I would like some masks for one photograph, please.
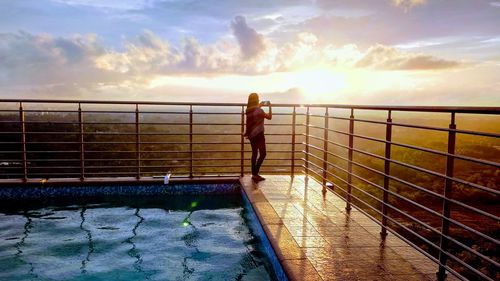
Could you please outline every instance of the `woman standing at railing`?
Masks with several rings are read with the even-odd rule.
[[[272,107],[270,101],[259,103],[259,97],[257,93],[251,93],[248,98],[246,113],[246,130],[245,135],[249,140],[251,144],[252,150],[251,165],[252,163],[252,179],[257,182],[265,179],[259,173],[260,168],[266,156],[266,146],[264,134],[264,119],[272,120]],[[267,104],[269,113],[265,113],[261,107]],[[257,153],[259,154],[259,158],[257,160]]]

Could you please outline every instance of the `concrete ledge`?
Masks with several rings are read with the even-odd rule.
[[[289,280],[380,280],[387,281],[436,280],[437,264],[396,236],[391,233],[384,240],[380,235],[380,226],[354,207],[346,212],[344,200],[332,192],[322,193],[322,185],[318,182],[300,175],[294,177],[269,175],[266,180],[255,184],[248,176],[240,179],[242,189],[246,193],[279,260]],[[459,280],[449,274],[448,280]]]
[[[163,178],[153,177],[142,177],[138,179],[134,177],[101,177],[97,178],[85,178],[83,181],[78,178],[51,178],[47,179],[41,178],[31,178],[26,181],[19,179],[0,179],[0,187],[9,186],[66,186],[70,184],[74,186],[89,185],[99,185],[103,184],[110,185],[121,185],[125,184],[130,185],[153,184],[163,184]],[[237,183],[240,177],[236,176],[207,176],[205,177],[195,177],[191,178],[187,177],[172,177],[170,180],[171,183],[182,183],[180,184],[189,183]]]
[[[308,260],[304,252],[299,246],[283,223],[283,221],[276,212],[259,188],[257,184],[253,183],[249,177],[244,177],[239,180],[243,190],[247,196],[263,228],[265,233],[269,240],[271,245],[283,268],[288,279],[294,281],[317,280],[323,280]]]

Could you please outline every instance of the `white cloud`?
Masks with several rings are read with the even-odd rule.
[[[360,67],[365,67],[388,70],[426,70],[450,68],[456,67],[460,65],[460,63],[456,61],[447,60],[427,55],[415,53],[412,53],[401,51],[393,47],[381,45],[375,45],[377,46],[370,47],[363,56],[356,62],[355,66]]]
[[[65,83],[88,83],[113,81],[119,78],[117,74],[97,68],[94,63],[95,59],[107,53],[99,42],[96,36],[92,34],[86,35],[76,35],[70,38],[54,37],[46,34],[34,35],[24,32],[12,33],[0,34],[0,79],[0,85],[45,85]]]
[[[151,7],[158,1],[152,0],[108,0],[104,1],[100,0],[51,0],[58,3],[75,6],[85,6],[89,7],[105,9],[124,10],[136,10]]]
[[[264,75],[277,72],[286,72],[306,69],[316,66],[394,70],[413,70],[449,68],[459,66],[458,62],[446,60],[431,56],[407,52],[388,46],[376,45],[364,52],[354,44],[338,46],[321,42],[312,32],[302,32],[286,43],[279,45],[259,34],[245,23],[243,18],[239,18],[232,22],[239,27],[233,27],[236,39],[221,39],[211,44],[201,44],[196,38],[190,37],[184,39],[180,45],[174,46],[151,31],[146,31],[133,38],[128,39],[118,50],[105,47],[96,35],[92,34],[67,37],[57,37],[45,34],[35,35],[25,32],[0,34],[0,87],[13,87],[46,88],[59,85],[90,89],[113,85],[136,85],[143,88],[158,76],[179,76],[208,77],[228,75]]]
[[[255,57],[265,50],[265,46],[263,36],[247,25],[245,17],[241,16],[237,16],[231,23],[233,34],[236,38],[239,44],[243,57],[248,59]]]
[[[402,7],[406,10],[408,10],[412,8],[413,7],[423,5],[428,1],[426,0],[391,0],[393,4],[397,6]]]

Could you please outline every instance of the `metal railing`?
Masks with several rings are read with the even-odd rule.
[[[457,114],[461,117],[473,114],[492,118],[492,127],[498,131],[500,111],[499,107],[431,107],[276,104],[272,121],[266,123],[268,153],[263,172],[293,175],[303,173],[322,182],[325,192],[329,189],[345,200],[347,212],[353,206],[380,224],[382,237],[386,237],[388,231],[401,238],[438,264],[437,278],[444,281],[447,271],[461,279],[474,279],[495,280],[499,268],[498,257],[499,239],[498,180],[500,176],[499,151],[484,155],[457,153],[457,136],[470,138],[474,137],[488,140],[482,145],[493,151],[500,146],[500,135],[497,131],[491,132],[457,129]],[[227,176],[240,176],[250,171],[250,146],[243,136],[245,125],[245,104],[224,103],[108,102],[101,101],[15,100],[0,100],[0,180],[15,179],[26,181],[32,179],[70,177],[82,181],[94,177],[132,177],[136,179],[163,175],[168,172],[180,177]],[[400,120],[393,122],[395,113],[404,114],[420,113],[445,115],[449,118],[448,127],[417,124]],[[474,170],[487,172],[488,182],[457,176],[457,164],[467,163]],[[442,134],[444,146],[425,142],[426,134]],[[426,160],[444,164],[443,169],[425,167],[415,160]],[[434,187],[429,187],[414,181],[424,177],[433,179]],[[472,202],[460,198],[472,192],[480,202]],[[417,144],[411,144],[407,137],[416,133]],[[490,202],[482,204],[484,197]],[[374,131],[370,126],[379,126]]]

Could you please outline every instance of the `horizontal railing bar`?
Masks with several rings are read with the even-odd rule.
[[[424,210],[433,214],[434,215],[453,223],[458,226],[484,238],[495,244],[499,245],[500,242],[491,237],[484,234],[466,225],[447,217],[446,217],[439,213],[418,203],[413,201],[390,190],[386,190],[382,187],[365,179],[354,173],[349,173],[353,176],[377,188],[382,191],[387,192]],[[470,210],[476,211],[483,215],[496,221],[500,221],[500,218],[494,215],[475,208],[469,205]],[[329,162],[325,162],[329,165],[333,166],[338,169],[342,170],[344,172],[349,174],[348,171],[336,165]],[[358,163],[352,161],[353,164],[357,165],[369,170],[373,168],[371,168]],[[455,201],[456,200],[446,198],[443,196],[437,196],[444,200],[447,200],[451,202],[451,200]],[[312,156],[322,161],[324,160],[312,154],[308,153],[309,156]],[[323,169],[312,162],[308,162],[311,164],[321,169]],[[347,161],[349,159],[343,159]],[[391,204],[387,206],[392,206]]]
[[[29,144],[78,144],[79,142],[64,141],[58,142],[35,142],[27,141],[24,143]],[[0,142],[0,144],[22,144],[22,142]]]
[[[89,177],[89,174],[96,175],[136,175],[136,172],[118,171],[114,171],[116,172],[90,172],[87,174],[86,172],[86,177]],[[42,173],[38,173],[42,175],[44,174]],[[79,175],[79,173],[75,173],[78,175]],[[163,173],[165,173],[164,171]]]
[[[140,133],[130,132],[82,132],[84,133],[77,132],[26,132],[26,134],[50,134],[73,135],[77,135],[81,134],[86,135],[119,135],[117,136],[124,135],[124,136],[131,135],[162,135],[181,136],[198,135],[212,135],[216,136],[229,135],[240,136],[242,133],[150,133],[142,132]],[[287,136],[292,135],[291,133],[266,133],[266,136]],[[23,132],[0,132],[0,134],[20,134]],[[21,143],[20,141],[16,143]]]
[[[383,124],[389,124],[389,122],[373,120],[356,118],[343,117],[337,116],[332,116],[334,115],[330,116],[327,118],[338,120],[342,120],[349,121],[351,120],[364,123],[368,123]]]
[[[192,159],[190,158],[155,158],[151,159],[145,158],[141,158],[141,161],[189,161]],[[201,161],[220,160],[231,161],[242,160],[239,158],[192,158],[193,161]],[[290,158],[267,158],[266,156],[266,161],[279,161],[277,160],[288,161],[292,159]],[[94,161],[101,160],[103,159],[87,159],[84,161]],[[127,159],[127,161],[131,161],[133,160],[135,161],[137,159]],[[245,157],[246,160],[250,159],[249,157]],[[294,160],[298,160],[301,158],[297,158]],[[110,160],[111,162],[110,158],[105,160]]]
[[[409,124],[405,123],[391,122],[380,121],[365,119],[353,118],[352,120],[360,122],[380,124],[383,125],[391,124],[395,126],[415,128],[419,129],[439,131],[448,132],[453,132],[481,136],[500,138],[500,134],[493,133],[487,132],[480,132],[467,130],[457,129],[442,128],[438,127],[426,126]],[[329,116],[328,118],[334,119],[345,120],[347,121],[352,119],[345,117],[341,117]]]
[[[347,136],[351,135],[355,137],[369,140],[384,143],[388,143],[388,141],[381,139],[367,136],[355,134],[351,134],[347,132],[336,130],[335,129],[323,128],[331,132],[339,133]],[[310,137],[312,136],[310,135],[309,135]],[[324,140],[323,138],[322,140]]]
[[[417,147],[412,145],[405,144],[393,142],[389,142],[394,145],[413,149],[427,152],[441,155],[442,156],[448,156],[453,157],[457,159],[473,162],[486,165],[493,166],[493,167],[500,168],[500,163],[498,163],[486,160],[473,158],[471,157],[454,154],[450,154],[445,152],[434,150],[433,149]]]
[[[416,245],[412,242],[396,231],[390,228],[387,228],[389,231],[410,245],[430,259],[435,262],[439,264],[439,260],[420,248],[420,247]],[[354,205],[354,207],[368,217],[373,221],[379,225],[383,227],[384,227],[380,221],[372,216],[372,215]],[[354,195],[351,195],[359,201],[365,203],[363,204],[368,204],[372,209],[379,212],[379,214],[383,216],[383,213],[375,209],[370,205]],[[332,183],[332,184],[343,192],[347,194],[347,191],[339,185],[333,182]],[[332,192],[336,194],[344,201],[346,201],[346,199],[341,195],[337,192],[333,190],[329,190]],[[415,236],[419,237],[421,235],[414,233]],[[316,173],[315,174],[320,177],[322,176]],[[429,242],[433,245],[435,243]]]
[[[385,158],[385,157],[374,154],[361,150],[354,148],[352,148],[353,151],[369,156],[382,160],[386,160],[396,164],[404,166],[415,170],[420,171],[436,176],[447,179],[466,185],[479,189],[483,191],[491,193],[496,195],[500,195],[500,191],[469,182],[463,180],[458,178],[453,177],[449,177],[445,175],[429,170],[416,166],[395,160]],[[349,149],[349,147],[344,145],[340,144],[327,140],[327,142],[344,148]],[[309,135],[309,137],[319,140],[325,141],[326,139],[312,135]],[[324,150],[318,147],[315,148],[324,152]],[[335,156],[335,155],[330,153],[330,155]],[[305,144],[304,142],[301,144]]]
[[[149,161],[189,161],[192,159],[190,158],[141,158],[140,162]],[[138,160],[134,158],[121,158],[111,159],[107,158],[105,159],[93,158],[95,159],[90,158],[86,158],[84,162],[96,161],[100,161],[104,160],[109,161],[134,161]],[[239,158],[194,158],[191,160],[196,161],[205,161],[220,160],[231,161],[242,160]],[[292,159],[290,158],[266,158],[266,160],[273,161],[288,161]],[[34,162],[38,162],[35,160],[30,159],[30,161]],[[74,160],[70,160],[73,161],[81,161],[78,159]],[[249,157],[245,157],[246,160],[250,159]],[[302,158],[297,158],[294,160],[299,160]],[[52,160],[48,160],[46,161],[50,161]],[[18,161],[20,160],[15,160]]]
[[[75,173],[63,172],[51,173],[31,172],[30,171],[30,175],[80,175],[80,173]]]
[[[439,264],[439,260],[420,248],[420,247],[416,245],[412,242],[391,228],[387,228],[389,231],[410,245],[433,261]],[[384,227],[380,221],[372,216],[372,215],[354,205],[354,207],[368,217],[373,221],[383,227]],[[354,195],[351,195],[359,201],[362,202],[372,209],[374,208],[374,207],[365,202]],[[334,186],[342,191],[347,194],[347,191],[337,184],[332,182]],[[333,190],[329,190],[332,192],[338,195],[339,198],[346,202],[347,202],[345,198],[340,194]],[[312,172],[314,173],[321,178],[323,178],[319,174],[313,171]],[[383,215],[380,211],[379,214],[383,216]],[[377,212],[379,210],[373,209]],[[307,169],[304,165],[303,168]],[[434,244],[431,241],[430,244]],[[416,236],[419,237],[418,233]]]
[[[302,107],[325,108],[351,109],[378,110],[406,111],[427,112],[444,112],[467,113],[500,114],[500,107],[484,107],[450,106],[389,106],[367,105],[356,105],[334,104],[288,104],[281,103],[272,105],[275,107]],[[190,106],[205,106],[226,107],[230,106],[237,107],[246,106],[246,103],[219,103],[167,102],[141,101],[113,101],[91,100],[66,100],[48,99],[44,100],[36,99],[0,99],[0,102],[10,102],[17,103],[21,102],[26,103],[46,103],[75,104],[79,103],[84,104],[111,104],[115,105],[120,104],[126,104],[133,105],[137,104],[142,105],[153,105]]]
[[[441,252],[454,259],[458,259],[450,253],[446,251],[441,251],[438,246],[428,240],[422,236],[403,225],[398,222],[389,216],[385,216],[394,223],[408,231],[420,239],[433,247],[438,249]],[[416,249],[430,258],[436,263],[441,264],[438,260],[431,256],[420,248],[396,232],[389,228],[388,228],[391,232],[401,238],[406,242],[413,246]],[[384,216],[380,211],[376,209],[368,203],[354,195],[350,195],[366,206],[383,216]],[[361,209],[357,208],[357,209],[380,225],[382,224],[376,219],[365,211]],[[347,193],[347,191],[334,183],[332,183],[344,192]],[[310,170],[319,177],[322,178],[322,176],[317,173],[313,170]],[[487,257],[486,256],[486,260],[495,263],[495,262]],[[346,201],[342,196],[338,196],[343,200]],[[474,270],[477,275],[480,271]],[[490,278],[481,273],[485,277],[489,279]],[[461,264],[464,262],[460,260]],[[483,254],[478,253],[481,255]]]
[[[350,161],[346,158],[334,154],[330,152],[327,152],[328,154],[343,160],[347,162],[350,162],[357,166],[361,167],[382,176],[386,176],[390,179],[394,180],[409,186],[439,198],[453,203],[461,206],[467,209],[487,217],[496,221],[500,221],[500,217],[494,215],[456,200],[448,198],[446,198],[442,195],[426,189],[414,184],[398,178],[393,176],[388,175],[382,172],[362,164],[354,161]],[[324,152],[321,148],[313,145],[308,146],[312,148]],[[335,165],[339,169],[343,170],[344,172],[348,173],[346,170]],[[330,166],[334,164],[327,162]],[[305,150],[301,152],[306,153]]]
[[[124,111],[116,110],[81,110],[82,114],[106,114],[110,113],[115,114],[135,114],[136,112],[132,110],[131,111],[123,110]],[[168,114],[179,115],[184,114],[189,115],[189,111],[150,111],[146,110],[144,111],[140,110],[138,114]],[[193,111],[193,115],[241,115],[241,112],[201,112]],[[79,113],[79,110],[29,110],[25,109],[24,112],[36,112],[49,113],[47,112],[54,113]],[[273,115],[288,116],[294,115],[291,113],[273,113]],[[0,112],[13,112],[17,113],[20,110],[4,110],[0,109]]]
[[[384,190],[384,188],[370,181],[369,181],[354,173],[351,173],[351,175],[368,184],[379,189],[379,190],[388,192],[392,195],[428,212],[442,219],[444,219],[487,240],[495,244],[500,245],[500,241],[499,241],[472,228],[460,222],[455,220],[448,217],[443,216],[442,214],[431,209],[414,201],[396,193],[390,190]],[[390,204],[385,203],[379,199],[375,199],[384,205],[390,207],[399,211],[396,207]],[[328,171],[325,171],[329,174],[337,178],[346,184],[350,184],[348,182],[336,176]],[[488,213],[484,212],[486,216],[490,217],[499,221],[498,217]],[[346,172],[349,172],[333,164],[327,162],[327,164],[334,166]],[[311,162],[308,163],[316,167],[321,169],[321,167]],[[322,159],[314,155],[309,154],[309,156],[313,156],[322,161]],[[431,228],[428,224],[422,224],[425,226]],[[438,234],[440,234],[438,230],[434,231]],[[351,184],[351,185],[357,189],[357,187]],[[454,239],[450,238],[451,240],[455,241]],[[456,241],[457,244],[461,242]]]
[[[79,159],[31,159],[30,157],[29,162],[74,162],[72,161],[76,162],[81,160]],[[17,161],[21,161],[19,160],[14,160]],[[103,160],[102,158],[101,160]]]
[[[409,164],[399,161],[392,159],[388,159],[382,156],[377,155],[372,153],[357,149],[353,148],[353,151],[369,156],[382,160],[385,160],[395,164],[403,166],[412,169],[429,174],[435,176],[453,181],[479,189],[483,191],[491,193],[496,195],[500,195],[500,191],[486,187],[457,178],[453,177],[450,177],[440,173],[420,167]]]
[[[26,144],[79,144],[79,142],[72,142],[68,141],[60,142],[33,142],[27,141]],[[107,141],[103,141],[101,142],[84,142],[84,144],[135,144],[135,142],[119,142]],[[239,142],[192,142],[192,144],[197,145],[202,144],[206,144],[210,145],[215,144],[242,144]],[[190,144],[190,142],[152,142],[142,141],[141,144]],[[0,142],[0,144],[22,144],[19,142]],[[267,144],[282,144],[284,143],[278,142],[267,142]],[[240,150],[235,150],[236,153]],[[292,145],[287,143],[286,145]],[[302,144],[300,143],[295,143],[298,144]]]
[[[135,110],[125,111],[116,111],[98,110],[82,110],[82,113],[102,114],[106,114],[110,112],[113,113],[118,113],[135,114],[136,112]],[[176,114],[174,115],[181,114],[189,114],[189,112],[187,111],[140,111],[137,113],[142,114],[150,114],[148,113],[155,114]]]
[[[358,188],[357,186],[351,184],[352,187],[373,199],[387,206],[408,218],[412,221],[416,222],[425,227],[436,233],[440,234],[440,232],[436,230],[432,227],[417,219],[410,215],[409,215],[393,206],[389,204],[384,204],[383,201],[363,190]],[[351,194],[351,196],[355,198],[374,211],[387,218],[393,220],[390,216],[385,215],[365,201],[360,198],[356,196]],[[420,239],[425,241],[426,239],[422,236],[413,231],[414,235]],[[308,169],[322,179],[325,179],[321,175],[313,170]],[[334,183],[331,183],[336,185],[340,189],[347,194],[347,191]],[[483,255],[469,248],[473,253]],[[496,263],[493,261],[486,257],[486,261],[491,261],[491,263]],[[438,246],[431,242],[434,248],[438,248]],[[322,168],[312,163],[308,164],[312,164],[320,169]],[[445,236],[453,240],[450,236]],[[377,221],[379,220],[374,219]],[[453,241],[456,242],[458,241]]]
[[[80,133],[78,132],[41,132],[29,131],[24,133],[28,135],[39,134],[43,134],[41,135],[49,134],[53,134],[70,135],[77,135]],[[19,133],[21,133],[20,131]]]
[[[43,151],[29,150],[25,152],[30,153],[76,153],[79,152],[77,153],[81,152],[76,150],[72,151],[74,150],[60,151],[54,151],[56,150],[46,151],[45,150]]]
[[[86,170],[87,168],[91,169],[94,168],[94,169],[103,168],[127,168],[131,169],[139,167],[144,168],[188,168],[191,166],[189,165],[161,165],[163,166],[155,165],[143,165],[137,166],[134,165],[130,166],[85,166]],[[193,167],[241,167],[238,165],[230,165],[227,164],[223,165],[193,165]]]
[[[354,173],[350,173],[351,175],[360,180],[382,191],[386,191],[392,195],[393,195],[409,203],[413,204],[413,205],[433,214],[441,218],[451,221],[452,219],[447,218],[445,217],[441,214],[435,211],[409,199],[390,190],[386,190],[381,186],[363,178],[360,176]],[[395,208],[397,208],[392,205],[384,202],[378,198],[374,198],[375,200],[380,202],[381,204]],[[333,166],[338,169],[340,169],[347,173],[348,173],[348,171],[338,166],[328,162],[325,162],[329,165]],[[322,159],[309,153],[309,156],[312,156],[316,158],[321,161],[324,159]],[[322,169],[321,167],[311,162],[308,164],[311,164],[316,167]],[[431,227],[425,224],[424,224],[425,226],[429,227]],[[353,183],[350,185],[354,187]],[[344,183],[348,184],[348,183],[344,181]],[[358,189],[359,190],[360,189],[356,187],[356,189]]]
[[[149,151],[143,150],[138,152],[143,153],[189,153],[192,151],[187,150],[179,151],[165,150],[161,150]],[[208,153],[221,152],[234,153],[238,153],[241,151],[239,150],[193,150],[194,153]],[[85,153],[133,153],[137,152],[135,150],[127,151],[114,151],[92,150],[86,150]],[[267,153],[290,153],[293,151],[287,150],[267,150]],[[248,152],[249,153],[253,151],[251,150],[244,150],[244,152]],[[301,152],[297,150],[296,152]],[[47,152],[50,153],[51,151]]]
[[[330,152],[326,152],[329,154],[340,159],[344,160],[344,161],[353,163],[353,164],[371,171],[380,175],[389,177],[391,179],[398,181],[407,185],[415,188],[421,191],[423,191],[430,194],[442,199],[446,198],[442,195],[426,189],[421,187],[414,184],[390,175],[388,175],[382,172],[366,166],[357,162],[348,160],[347,158],[342,157],[338,155],[331,154]],[[308,146],[317,150],[322,151],[322,149],[313,145],[308,145]]]
[[[417,237],[439,251],[440,250],[439,246],[436,245],[424,237],[403,225],[393,218],[389,216],[386,216],[386,218],[399,226],[410,232]],[[369,208],[377,213],[382,216],[384,216],[382,212],[378,210],[374,207],[360,198],[355,195],[351,193],[350,196],[355,199],[362,203]],[[322,178],[323,177],[313,170],[309,168],[305,168],[315,174],[320,178]],[[341,190],[345,193],[347,194],[348,192],[340,186],[336,185],[336,189],[337,188]],[[373,220],[378,222],[378,220],[374,218],[370,215],[369,217]],[[335,186],[335,183],[331,183],[334,184]],[[341,197],[342,199],[342,196],[338,196]]]
[[[24,121],[25,124],[57,124],[76,125],[80,124],[76,121],[74,122],[64,121]],[[83,125],[135,125],[135,122],[82,122]],[[180,122],[140,122],[140,125],[175,125],[184,126],[189,125],[192,123]],[[241,126],[241,123],[199,123],[193,122],[192,125],[205,126]],[[292,126],[292,124],[286,123],[269,123],[265,126]],[[20,121],[0,121],[0,123],[20,123]]]
[[[78,169],[81,167],[79,166],[28,166],[29,169]]]
[[[455,154],[449,154],[449,153],[436,150],[427,148],[419,147],[411,145],[401,143],[385,141],[385,140],[374,138],[353,134],[352,135],[356,137],[360,137],[380,142],[394,145],[412,149],[420,151],[427,152],[440,155],[441,156],[448,156],[453,157],[457,159],[468,161],[500,168],[500,163],[498,163],[486,160],[473,158],[471,157]],[[344,145],[340,145],[337,143],[327,140],[326,141],[332,144],[341,146],[345,148],[349,149],[349,147]],[[307,136],[320,140],[326,140],[323,138],[312,135]],[[301,135],[306,136],[303,132]],[[350,135],[348,132],[346,135]]]
[[[38,112],[63,113],[78,113],[78,110],[49,110],[51,109],[45,110],[27,109],[23,109],[23,112],[29,113],[30,112]],[[19,112],[19,110],[12,110],[0,109],[0,112]]]
[[[360,188],[353,184],[350,184],[352,187],[366,195],[383,205],[391,208],[392,209],[405,216],[409,219],[429,229],[436,234],[440,234],[440,231],[416,218],[400,210],[395,206],[389,203],[387,203],[366,191]],[[433,210],[428,208],[413,201],[401,195],[397,195],[398,198],[402,199],[407,202],[411,203],[418,207],[431,213],[442,218],[445,218],[443,216]],[[381,190],[384,190],[384,188],[370,181],[364,179],[360,177],[356,174],[352,173],[352,175],[361,180]],[[314,166],[319,169],[323,169],[321,167],[315,164],[310,162],[309,164]],[[390,191],[392,195],[396,195]],[[388,217],[387,215],[383,215],[384,217]],[[321,178],[328,180],[327,178]],[[348,184],[347,182],[344,183]]]

